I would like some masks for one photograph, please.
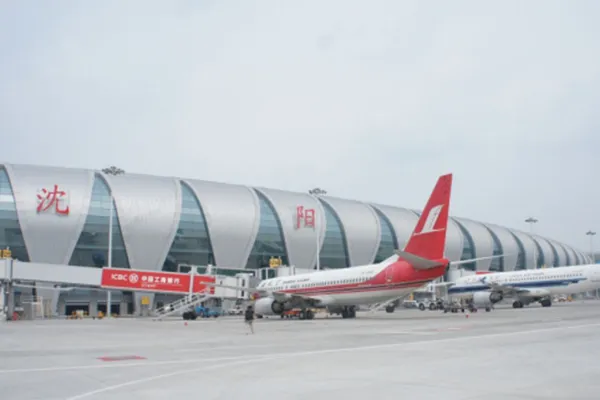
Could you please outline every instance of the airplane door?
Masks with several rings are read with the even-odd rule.
[[[386,284],[390,284],[393,282],[394,274],[394,270],[395,270],[394,266],[388,266],[385,270],[385,278]]]

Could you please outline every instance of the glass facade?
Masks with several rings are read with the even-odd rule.
[[[269,261],[271,257],[281,257],[282,265],[289,265],[289,263],[280,221],[268,199],[260,192],[256,190],[260,205],[260,223],[257,237],[247,262],[246,268],[255,269],[269,267]]]
[[[464,239],[463,242],[463,249],[461,257],[461,261],[475,258],[475,247],[474,242],[470,234],[461,223],[455,220],[460,229]],[[469,262],[471,263],[462,264],[462,269],[474,271],[476,270],[476,262]]]
[[[548,242],[553,253],[553,257],[554,259],[553,263],[553,267],[559,267],[560,265],[560,261],[558,253],[555,247],[551,242],[547,241]]]
[[[376,208],[373,207],[378,217],[380,222],[381,232],[381,238],[380,243],[374,262],[376,263],[380,262],[393,255],[395,250],[398,249],[398,242],[392,226],[388,218]]]
[[[198,200],[189,186],[182,182],[181,183],[182,202],[180,219],[177,231],[170,249],[163,265],[163,271],[176,272],[179,264],[196,265],[198,266],[215,265],[214,255],[203,211]]]
[[[566,265],[568,266],[572,265],[572,261],[571,258],[570,253],[562,244],[558,243],[558,244],[562,249],[566,256]]]
[[[515,240],[518,246],[518,253],[517,262],[515,268],[515,270],[523,270],[527,269],[527,267],[525,257],[525,252],[523,244],[515,234],[511,232],[511,234]]]
[[[533,241],[536,247],[536,268],[543,268],[541,267],[545,265],[545,259],[543,251],[540,245],[536,239],[532,238]]]
[[[326,222],[326,231],[319,257],[321,268],[327,268],[331,269],[336,268],[345,268],[350,266],[345,234],[338,216],[332,208],[325,202],[321,201],[325,212]]]
[[[5,169],[0,167],[0,248],[5,249],[8,247],[12,253],[12,257],[21,261],[29,261],[29,258],[18,219],[15,202],[8,175]]]
[[[503,250],[502,245],[499,239],[495,233],[491,229],[486,226],[486,228],[492,237],[493,241],[493,256],[503,255]],[[492,259],[489,269],[490,271],[499,272],[504,271],[504,257],[500,257]]]
[[[105,181],[98,174],[95,177],[89,211],[82,231],[70,260],[69,265],[89,266],[102,267],[107,265],[108,261],[108,237],[110,214],[110,207],[113,207],[112,232],[113,236],[112,241],[112,266],[116,268],[129,268],[129,263],[121,232],[117,211],[113,202],[111,202],[110,190]]]

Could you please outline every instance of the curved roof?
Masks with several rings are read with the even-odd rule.
[[[504,254],[503,261],[504,271],[511,271],[515,270],[517,263],[519,252],[519,246],[515,237],[508,228],[506,228],[492,224],[483,223],[499,240],[502,254]]]
[[[268,199],[278,217],[289,263],[303,269],[312,269],[316,262],[316,248],[317,232],[322,246],[327,228],[322,202],[331,208],[340,220],[344,245],[352,265],[372,263],[382,242],[382,216],[387,218],[400,247],[404,246],[418,219],[418,211],[403,208],[324,196],[318,200],[307,194],[197,180],[135,174],[105,175],[102,171],[12,164],[0,164],[0,170],[4,169],[8,175],[24,240],[32,261],[64,264],[68,263],[80,236],[92,201],[92,189],[95,179],[104,179],[109,187],[115,202],[124,243],[131,268],[154,270],[161,269],[176,237],[182,211],[182,183],[190,187],[203,212],[214,258],[219,266],[245,268],[258,235],[261,218],[259,195]],[[533,267],[534,240],[529,233],[463,218],[452,217],[449,224],[445,256],[454,261],[460,259],[465,241],[459,223],[473,239],[475,257],[491,256],[499,246],[506,255],[503,262],[504,270],[515,270],[521,246],[525,252],[524,259],[528,269]],[[553,265],[557,256],[557,265],[576,264],[575,253],[582,263],[587,255],[567,245],[535,235],[535,239],[541,248],[547,266]],[[37,213],[37,197],[41,188],[53,189],[55,185],[66,193],[70,215],[60,215],[53,211]],[[316,229],[297,227],[297,209],[300,205],[306,210],[315,210]],[[477,270],[488,270],[491,260],[477,262]],[[264,246],[262,256],[268,257],[268,246]]]
[[[537,235],[533,235],[534,239],[538,244],[542,251],[543,255],[543,262],[545,266],[550,267],[554,266],[555,258],[554,252],[549,241]]]

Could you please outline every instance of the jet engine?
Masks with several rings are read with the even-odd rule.
[[[480,292],[476,292],[473,296],[473,301],[476,307],[487,307],[499,302],[503,299],[502,293],[496,292],[486,292],[482,291]]]
[[[268,315],[266,316],[273,315],[281,315],[285,310],[285,304],[277,301],[273,298],[265,297],[266,298],[261,298],[256,301],[254,306],[254,310],[256,314],[261,316]]]

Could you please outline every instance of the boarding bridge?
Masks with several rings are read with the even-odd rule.
[[[141,290],[131,287],[124,287],[104,286],[102,282],[104,269],[110,274],[120,271],[136,275],[136,278],[144,279],[150,275],[170,274],[158,271],[134,270],[126,270],[52,264],[45,263],[25,262],[9,259],[0,259],[0,281],[8,296],[1,296],[4,303],[4,297],[8,297],[8,301],[0,310],[8,311],[9,317],[14,309],[14,287],[24,287],[35,288],[39,297],[50,304],[43,308],[51,310],[51,316],[57,314],[60,292],[76,289],[90,289],[137,293],[147,298],[163,290]],[[228,276],[213,276],[216,284],[249,288],[251,283],[251,273],[241,273],[234,277]],[[216,286],[211,297],[227,299],[238,299],[245,300],[249,298],[247,291],[220,287]],[[172,293],[181,296],[191,295],[192,285],[190,285],[190,291]],[[179,276],[188,276],[185,274],[175,274]],[[191,283],[194,278],[189,278]]]

